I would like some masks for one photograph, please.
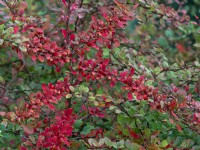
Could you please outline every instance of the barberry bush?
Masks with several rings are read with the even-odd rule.
[[[93,150],[97,149],[128,150],[175,150],[196,150],[200,149],[200,29],[199,10],[200,4],[198,0],[182,1],[174,0],[45,0],[0,0],[0,7],[0,97],[0,146],[2,150],[43,150],[47,149],[54,150]]]

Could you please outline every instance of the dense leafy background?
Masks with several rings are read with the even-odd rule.
[[[181,4],[177,1],[170,0],[166,1],[159,0],[155,1],[151,0],[125,1],[121,0],[117,1],[98,0],[66,1],[69,5],[76,4],[80,7],[74,7],[72,12],[70,21],[63,19],[65,16],[69,16],[69,8],[61,1],[51,0],[47,1],[43,0],[26,0],[27,8],[22,0],[18,2],[13,0],[8,3],[12,3],[17,4],[10,10],[5,3],[0,3],[0,48],[1,52],[0,56],[0,109],[1,113],[0,122],[0,147],[3,149],[11,149],[36,148],[39,135],[43,133],[50,124],[57,124],[55,116],[62,116],[60,112],[63,112],[69,108],[73,108],[73,113],[76,114],[73,124],[73,134],[67,137],[72,145],[62,144],[63,148],[84,150],[82,149],[128,149],[132,150],[143,149],[155,150],[164,149],[192,149],[196,150],[200,149],[199,121],[200,101],[200,40],[199,13],[200,2],[197,0],[186,0]],[[76,60],[62,66],[60,72],[57,72],[56,65],[51,66],[41,58],[35,62],[31,58],[31,53],[27,52],[26,48],[23,44],[27,42],[26,38],[31,33],[22,31],[23,27],[31,21],[44,31],[44,36],[56,42],[59,47],[63,47],[70,50],[73,55],[71,57]],[[134,68],[135,73],[130,80],[138,80],[141,76],[145,76],[145,81],[144,85],[150,87],[157,89],[159,94],[167,96],[167,100],[164,102],[154,103],[154,96],[149,96],[147,100],[144,96],[140,99],[135,95],[122,88],[125,84],[121,78],[127,75],[122,75],[116,78],[120,81],[113,84],[107,75],[102,74],[103,78],[100,77],[88,80],[82,76],[82,80],[77,76],[88,69],[90,74],[95,74],[89,66],[78,64],[83,60],[95,60],[97,64],[97,70],[108,58],[111,63],[105,67],[112,73],[115,69],[120,73],[130,74],[132,68]],[[30,93],[45,92],[45,88],[41,85],[51,83],[55,85],[59,82],[66,82],[65,77],[70,75],[70,89],[55,106],[57,111],[51,111],[45,106],[40,108],[42,112],[39,119],[27,118],[18,122],[12,120],[12,115],[3,115],[3,112],[15,112],[17,108],[21,110],[25,109],[25,103],[30,104]],[[100,20],[106,22],[102,15],[103,10],[98,9],[104,6],[109,7],[110,5],[120,9],[117,11],[134,11],[135,15],[132,19],[128,21],[128,25],[124,28],[116,28],[116,40],[111,42],[114,46],[111,48],[104,43],[94,43],[96,46],[91,46],[87,43],[81,43],[78,37],[83,36],[83,40],[86,39],[89,33],[97,35],[96,28],[91,28],[91,25],[97,23],[92,20],[92,16],[96,16]],[[25,21],[12,20],[14,15],[12,11],[16,11],[20,17],[20,10],[24,9]],[[75,34],[76,39],[70,38],[72,42],[66,47],[66,27],[71,33],[69,34]],[[167,8],[165,13],[161,12],[167,7],[174,8],[176,16],[171,18],[167,15],[173,11]],[[194,106],[188,107],[180,106],[186,100],[194,102]],[[185,12],[191,19],[186,18],[182,23],[178,16],[182,16]],[[16,46],[24,56],[22,60],[15,50]],[[17,33],[13,35],[16,25],[19,29]],[[75,71],[79,71],[78,74],[72,73],[72,69]],[[194,114],[198,114],[196,120],[194,118]],[[80,65],[83,69],[82,72],[79,70]],[[35,39],[28,39],[32,42]],[[36,126],[41,123],[41,127]],[[129,15],[123,15],[124,18]],[[75,43],[76,46],[70,46]],[[100,47],[99,51],[96,50]]]

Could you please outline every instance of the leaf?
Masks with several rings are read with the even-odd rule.
[[[187,51],[184,45],[179,43],[176,44],[176,48],[177,48],[179,52],[187,52]]]
[[[55,111],[55,106],[52,104],[47,104],[47,106],[51,111]]]
[[[95,99],[95,97],[94,96],[90,96],[88,97],[90,101],[94,101]]]
[[[62,0],[63,3],[66,7],[67,5],[66,0]]]
[[[112,105],[108,108],[111,110],[115,109],[117,107]]]
[[[135,72],[135,69],[132,67],[131,67],[129,76],[133,76]]]
[[[71,34],[70,37],[70,41],[76,40],[75,39],[75,34]]]
[[[88,125],[86,126],[85,126],[81,132],[81,134],[85,135],[90,133],[91,130],[94,129],[94,126]]]
[[[32,55],[31,58],[35,63],[36,61],[36,56],[34,55]]]
[[[23,11],[27,8],[27,3],[25,1],[21,1],[23,2],[20,2],[18,7],[17,8],[18,10],[22,12]]]
[[[17,100],[17,104],[20,109],[22,109],[23,108],[25,104],[25,100],[22,98],[18,98]]]
[[[170,45],[169,44],[166,38],[165,38],[161,36],[158,40],[158,42],[162,47],[166,48]]]
[[[127,116],[122,113],[117,116],[117,121],[120,125],[125,126],[123,125],[128,125],[131,121],[131,119]]]
[[[74,31],[73,30],[75,29],[75,25],[74,24],[70,24],[69,26],[70,30]]]
[[[76,128],[80,128],[83,123],[83,121],[81,120],[76,120],[74,124],[75,129]]]
[[[0,39],[0,45],[3,45],[4,41],[3,39]]]
[[[8,34],[12,34],[14,32],[14,28],[13,27],[9,27],[6,31]]]
[[[99,106],[99,102],[95,100],[94,103],[95,106]]]
[[[110,53],[110,50],[108,48],[104,48],[102,49],[103,51],[103,58],[108,58]]]
[[[14,26],[13,29],[14,27],[14,33],[15,35],[18,31],[18,26]]]
[[[105,137],[104,138],[105,144],[110,147],[112,147],[113,143],[109,138]]]
[[[119,109],[115,109],[115,113],[119,114],[120,112],[121,114],[121,110]]]
[[[26,52],[27,50],[28,49],[24,46],[20,45],[19,48],[21,51]]]
[[[138,9],[136,8],[140,5],[138,4],[136,4],[134,5],[133,6],[133,10]]]
[[[16,39],[14,42],[18,44],[22,42],[20,39]]]
[[[6,3],[4,1],[0,1],[0,4],[4,6],[5,7],[7,7]]]
[[[61,31],[64,38],[68,37],[67,36],[67,31],[63,29]]]
[[[200,48],[200,43],[196,43],[192,46]]]
[[[27,125],[23,125],[25,124],[21,125],[21,126],[27,134],[33,134],[34,133],[34,129],[31,127]]]
[[[110,84],[110,86],[111,88],[115,86],[116,82],[115,81],[111,81]]]
[[[72,94],[67,94],[65,98],[68,99],[72,97]]]
[[[1,34],[4,30],[5,25],[3,24],[1,24],[0,27],[0,32]]]
[[[38,59],[40,62],[44,62],[44,57],[40,55],[39,54]]]
[[[140,136],[139,135],[134,132],[136,131],[131,130],[130,133],[131,136],[136,139],[140,138]]]
[[[88,93],[89,92],[89,88],[88,87],[84,87],[83,90],[84,93]]]
[[[73,86],[69,86],[70,91],[73,92],[75,91],[75,88]]]
[[[127,94],[128,100],[132,100],[133,99],[132,92],[128,92],[128,96]]]
[[[181,126],[179,125],[181,124],[177,124],[176,126],[179,132],[183,131],[182,130]]]
[[[174,32],[171,30],[169,29],[165,31],[165,35],[170,38],[172,38],[174,36]]]
[[[160,144],[161,149],[162,148],[165,148],[168,144],[167,140],[163,140]]]

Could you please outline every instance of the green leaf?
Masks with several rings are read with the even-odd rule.
[[[83,123],[83,121],[81,120],[76,120],[76,122],[74,124],[74,128],[80,128]]]
[[[90,101],[94,101],[95,99],[95,97],[94,96],[90,96],[88,97]]]
[[[123,126],[130,123],[131,119],[127,116],[123,114],[119,114],[117,117],[117,122]]]
[[[3,45],[4,41],[3,39],[0,39],[0,45]]]
[[[70,91],[73,92],[75,91],[75,88],[73,86],[69,86]]]
[[[20,45],[19,47],[21,51],[26,52],[27,50],[27,48],[23,46]]]
[[[75,29],[75,25],[74,24],[70,24],[69,26],[70,30],[74,30]]]
[[[84,93],[88,93],[89,92],[89,88],[83,85],[82,84],[79,88],[79,92],[82,93],[83,92]]]
[[[23,98],[19,98],[18,100],[17,98],[17,104],[20,109],[22,109],[23,108],[25,104],[25,100]]]
[[[20,39],[16,39],[14,42],[18,44],[22,42]]]
[[[68,99],[72,97],[72,94],[67,94],[65,98]]]
[[[167,140],[163,140],[160,144],[161,149],[162,148],[165,148],[168,144]]]
[[[10,34],[14,32],[14,31],[13,27],[10,27],[5,31]]]
[[[121,112],[121,110],[119,109],[115,109],[115,113],[120,114]]]
[[[86,126],[85,126],[81,132],[81,134],[85,134],[83,135],[89,134],[92,129],[94,129],[94,126],[88,125]]]
[[[161,36],[160,38],[159,36],[158,42],[161,46],[165,48],[169,47],[169,44],[166,38]]]
[[[200,48],[200,43],[196,43],[192,46],[199,48]]]
[[[109,58],[110,50],[108,48],[104,48],[102,49],[103,51],[103,58]]]
[[[168,62],[164,61],[163,63],[162,61],[162,67],[164,68],[168,68],[169,66]]]
[[[145,133],[145,137],[148,138],[150,138],[151,132],[151,130],[147,128],[145,128],[144,133]]]
[[[3,24],[1,25],[0,26],[0,32],[3,32],[5,25]]]
[[[171,30],[169,29],[165,31],[165,35],[170,38],[172,38],[174,36],[174,32]]]
[[[112,147],[113,143],[109,138],[105,137],[104,138],[105,144],[110,147]]]
[[[84,87],[83,91],[84,93],[88,93],[89,92],[89,88],[88,87]]]

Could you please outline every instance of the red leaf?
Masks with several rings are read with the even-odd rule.
[[[70,109],[65,110],[65,115],[67,116],[72,114],[73,110],[72,108],[68,108]]]
[[[176,100],[172,100],[174,101],[170,102],[169,106],[171,110],[175,109],[177,107],[177,103]]]
[[[129,92],[128,95],[128,99],[131,100],[133,99],[132,92]]]
[[[75,34],[71,34],[70,36],[70,40],[73,41],[75,38]]]
[[[33,134],[34,133],[34,129],[32,127],[25,125],[21,125],[21,126],[27,134]]]
[[[51,104],[47,104],[48,108],[53,111],[55,111],[55,106]]]
[[[0,1],[0,4],[6,7],[8,6],[4,3],[6,2]]]
[[[125,78],[125,77],[127,74],[127,72],[125,71],[120,73],[121,78]]]
[[[63,3],[66,7],[67,5],[66,0],[62,0]]]
[[[45,91],[47,90],[47,86],[44,84],[40,85],[42,86],[42,90]]]
[[[26,150],[28,149],[23,146],[20,146],[20,150]]]
[[[70,8],[70,11],[76,10],[78,8],[76,3],[73,3]]]
[[[110,83],[110,87],[114,87],[115,85],[115,81],[111,81]]]
[[[171,117],[169,120],[171,124],[174,124],[174,121]]]
[[[109,64],[110,60],[109,59],[105,59],[103,63],[103,65],[107,66]]]
[[[178,117],[172,110],[170,111],[173,117],[174,117],[178,120],[180,119]]]
[[[14,26],[14,33],[15,35],[18,31],[18,26]]]
[[[62,140],[63,143],[65,143],[65,145],[70,146],[70,144],[67,138],[65,136]]]
[[[143,95],[139,94],[136,96],[137,100],[142,100],[143,99]]]
[[[38,58],[40,62],[44,62],[44,57],[40,55],[39,54]]]
[[[0,112],[0,116],[4,117],[6,114],[6,112]]]
[[[133,67],[130,69],[130,73],[129,76],[133,76],[135,72],[135,69]]]
[[[186,52],[186,50],[184,46],[184,45],[178,43],[177,45],[176,43],[176,47],[179,51],[180,52]]]
[[[181,124],[177,124],[176,126],[179,132],[183,131],[182,130],[181,126],[179,125]]]
[[[65,39],[67,36],[67,31],[63,29],[61,30],[62,32],[62,34]]]
[[[36,56],[34,55],[32,55],[31,58],[35,63],[36,60]]]
[[[35,31],[40,34],[43,34],[44,33],[42,28],[36,28]]]
[[[135,4],[133,7],[134,11],[139,5],[139,4]]]
[[[23,55],[21,51],[18,51],[18,58],[21,59],[23,58]]]
[[[132,130],[131,129],[130,134],[132,137],[137,139],[141,137],[137,134]]]

